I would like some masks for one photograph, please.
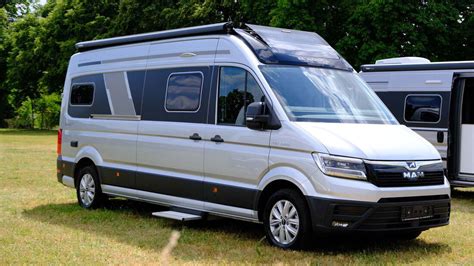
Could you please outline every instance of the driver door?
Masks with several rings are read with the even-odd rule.
[[[204,150],[204,188],[205,206],[206,210],[232,215],[244,216],[254,218],[253,210],[257,193],[256,189],[259,182],[268,169],[268,163],[270,136],[271,130],[262,131],[249,129],[245,125],[245,118],[246,108],[250,103],[264,100],[264,94],[260,86],[250,72],[242,68],[230,66],[221,66],[219,70],[215,96],[217,114],[213,116],[214,122],[209,126],[204,138],[206,140]]]

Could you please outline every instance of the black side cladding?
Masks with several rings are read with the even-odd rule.
[[[62,183],[62,178],[64,175],[72,177],[74,177],[74,169],[75,165],[73,162],[65,161],[63,160],[61,155],[57,157],[57,178],[58,182]]]

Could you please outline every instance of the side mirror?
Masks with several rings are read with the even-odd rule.
[[[268,124],[270,120],[270,116],[268,115],[267,108],[266,104],[263,102],[254,102],[249,105],[248,105],[246,113],[246,124],[248,128],[256,130],[261,130],[265,129]]]

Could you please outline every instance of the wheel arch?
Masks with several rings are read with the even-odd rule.
[[[263,210],[266,202],[273,193],[281,189],[288,188],[293,189],[299,192],[304,197],[308,195],[315,195],[316,193],[315,189],[309,178],[300,171],[294,168],[288,167],[278,167],[280,168],[275,168],[269,171],[262,180],[259,185],[259,190],[260,192],[256,200],[256,205],[258,216],[259,221],[262,221]]]
[[[93,147],[89,146],[85,146],[77,153],[74,165],[73,174],[74,172],[74,182],[77,187],[77,175],[80,170],[84,167],[88,165],[90,165],[94,167],[98,175],[99,180],[101,183],[101,176],[99,170],[97,166],[101,164],[103,162],[102,158],[97,150]]]

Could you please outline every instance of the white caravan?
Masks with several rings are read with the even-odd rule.
[[[314,232],[396,232],[397,236],[410,239],[415,238],[425,229],[449,224],[450,210],[450,186],[444,175],[440,155],[430,143],[397,121],[376,95],[341,56],[315,33],[251,25],[238,29],[226,23],[77,43],[78,53],[72,56],[66,77],[58,142],[58,181],[76,189],[78,202],[84,208],[96,208],[107,196],[116,196],[168,206],[168,211],[152,213],[156,216],[184,220],[199,219],[211,215],[229,217],[263,224],[269,243],[284,248],[296,248],[311,240]]]
[[[452,186],[467,187],[474,186],[474,61],[442,62],[431,62],[427,59],[416,57],[402,57],[379,60],[374,64],[362,66],[360,74],[372,88],[395,116],[399,122],[411,128],[432,143],[440,153],[447,169],[447,176]]]

